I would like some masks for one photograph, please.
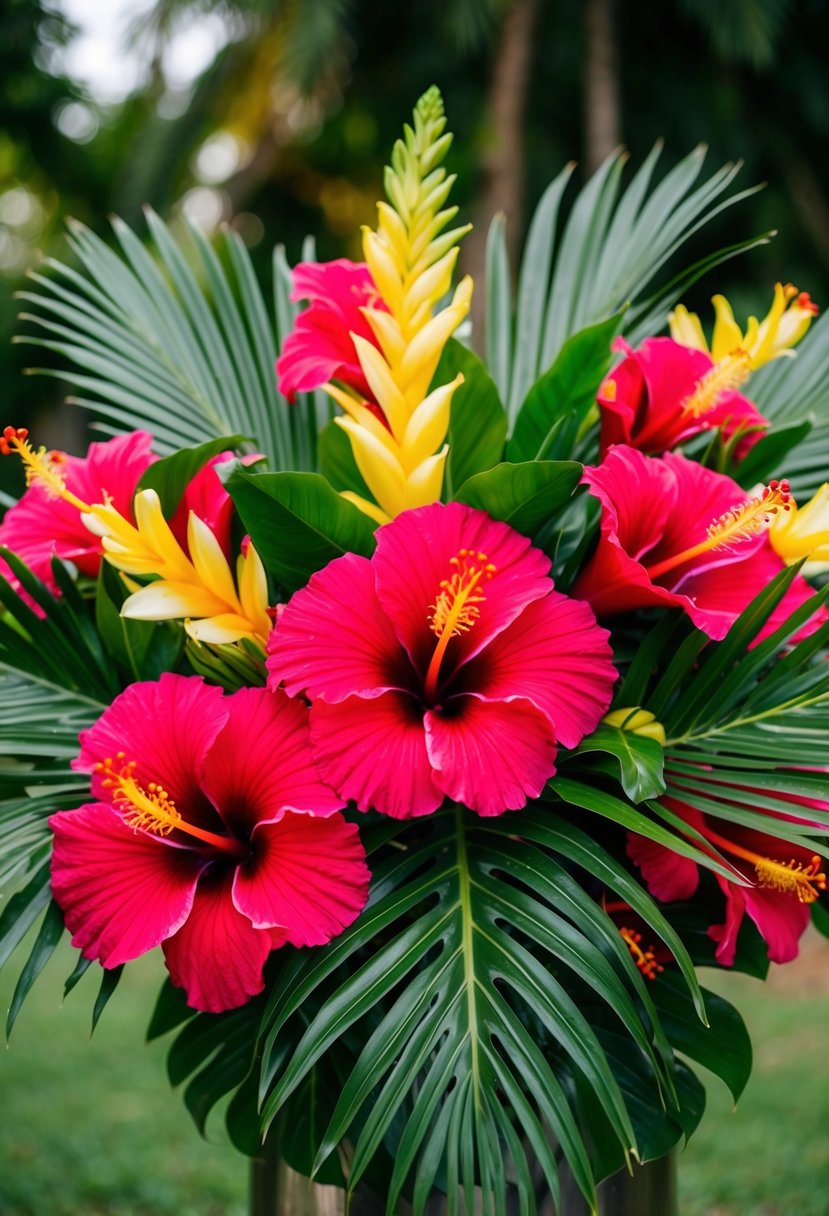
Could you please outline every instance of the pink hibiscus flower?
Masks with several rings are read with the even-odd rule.
[[[707,353],[685,346],[668,338],[653,338],[645,341],[637,351],[618,338],[613,347],[628,356],[602,381],[597,398],[601,413],[601,453],[605,453],[612,444],[624,443],[648,453],[661,453],[671,449],[703,430],[719,428],[726,442],[738,432],[745,432],[737,443],[735,455],[742,460],[769,424],[749,399],[736,391],[734,364],[716,364]]]
[[[371,807],[399,819],[429,814],[448,797],[485,816],[519,808],[539,794],[555,769],[556,743],[572,748],[597,725],[609,705],[615,674],[607,632],[597,626],[591,608],[553,590],[549,559],[515,530],[466,505],[455,503],[406,511],[377,532],[377,549],[371,560],[350,553],[335,560],[292,597],[270,636],[268,664],[272,688],[283,682],[288,693],[310,697],[313,751],[324,779],[363,811]]]
[[[821,869],[821,859],[802,847],[733,823],[716,820],[675,799],[667,797],[663,799],[666,806],[704,836],[751,885],[745,887],[715,874],[726,901],[725,922],[708,928],[709,936],[717,943],[716,958],[724,967],[733,965],[739,929],[747,912],[767,944],[770,960],[781,964],[797,956],[799,939],[810,921],[810,905],[826,887],[826,876]],[[699,868],[693,861],[638,835],[629,834],[627,854],[638,867],[652,896],[662,901],[689,900],[698,891]]]
[[[52,888],[77,948],[106,967],[116,967],[161,944],[172,980],[186,991],[189,1005],[212,1013],[235,1007],[263,989],[263,965],[271,950],[287,941],[297,946],[325,944],[354,920],[366,903],[369,875],[357,829],[336,813],[343,804],[319,779],[311,758],[307,709],[300,703],[262,689],[244,689],[228,697],[199,678],[164,674],[159,681],[131,684],[81,737],[81,752],[73,767],[92,772],[93,803],[50,817],[53,833]]]
[[[364,398],[371,400],[372,394],[360,365],[352,337],[355,333],[377,347],[377,340],[362,311],[366,307],[388,311],[379,295],[368,267],[343,258],[327,263],[301,263],[294,267],[292,300],[310,300],[309,306],[297,316],[293,331],[287,338],[276,364],[279,391],[293,402],[298,392],[311,391],[332,380],[336,380],[355,389]]]
[[[574,584],[574,594],[588,601],[599,616],[656,605],[683,607],[697,627],[714,639],[721,639],[741,612],[785,566],[769,544],[766,527],[776,511],[787,509],[787,484],[774,482],[758,497],[748,497],[736,482],[674,452],[651,459],[633,448],[620,445],[610,449],[601,465],[586,469],[583,481],[602,506],[599,545]],[[764,632],[772,631],[812,594],[806,580],[797,578],[771,617]]]
[[[101,565],[101,539],[86,528],[75,506],[50,494],[44,486],[35,482],[26,489],[19,502],[8,510],[0,527],[0,542],[16,553],[53,592],[58,592],[50,569],[53,555],[72,563],[84,574],[95,578]],[[143,431],[137,431],[103,442],[90,444],[86,457],[78,457],[55,451],[50,457],[62,475],[68,490],[87,503],[102,503],[108,498],[120,513],[132,519],[131,506],[137,483],[154,458],[150,451],[152,436]]]

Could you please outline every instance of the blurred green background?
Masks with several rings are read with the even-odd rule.
[[[689,302],[702,309],[715,290],[725,290],[740,311],[766,309],[774,280],[792,281],[821,303],[829,302],[829,182],[825,170],[829,131],[829,0],[670,0],[660,5],[604,0],[423,0],[407,5],[368,0],[3,0],[0,30],[0,370],[6,422],[35,424],[38,441],[79,449],[83,433],[80,412],[58,408],[65,391],[51,379],[24,376],[23,369],[55,358],[10,340],[27,327],[14,296],[52,257],[67,258],[63,225],[73,215],[105,236],[113,212],[142,230],[141,205],[149,204],[174,223],[184,217],[210,231],[227,222],[241,233],[267,283],[272,247],[281,241],[295,262],[306,233],[315,233],[320,257],[359,256],[359,225],[373,221],[384,161],[417,96],[433,81],[441,87],[456,140],[450,163],[460,178],[454,195],[477,230],[465,243],[465,269],[481,276],[488,220],[504,210],[514,256],[533,204],[566,161],[578,159],[580,182],[620,143],[637,165],[657,139],[664,139],[663,173],[699,141],[709,144],[708,169],[743,158],[742,185],[766,181],[768,187],[720,217],[716,245],[778,228],[773,243],[721,268],[715,281],[702,281]],[[81,990],[57,1008],[67,957],[59,955],[40,982],[0,1063],[0,1214],[6,1216],[236,1216],[244,1211],[246,1168],[213,1126],[214,1143],[202,1143],[163,1075],[163,1045],[141,1045],[161,967],[153,957],[131,968],[89,1046],[90,996]],[[821,1216],[829,1214],[829,1139],[823,1071],[829,1023],[829,943],[814,938],[800,963],[776,972],[761,1001],[756,981],[720,975],[708,980],[740,1006],[755,1037],[759,1068],[735,1117],[724,1092],[712,1086],[710,1113],[681,1163],[682,1216]],[[0,989],[0,1009],[11,998],[7,979]]]

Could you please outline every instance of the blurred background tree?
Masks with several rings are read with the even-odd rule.
[[[19,422],[59,401],[60,389],[47,379],[24,379],[22,367],[39,361],[31,347],[10,346],[11,332],[21,327],[12,295],[45,257],[66,257],[61,233],[69,215],[106,234],[108,213],[116,212],[141,229],[141,206],[148,203],[166,217],[183,216],[209,230],[226,221],[239,230],[267,280],[273,243],[282,242],[296,261],[306,232],[315,232],[319,257],[359,256],[359,225],[372,220],[385,157],[415,99],[432,81],[440,84],[456,139],[452,166],[460,175],[456,198],[477,227],[464,252],[468,270],[481,273],[488,220],[498,209],[506,212],[511,252],[518,250],[527,215],[547,183],[568,159],[579,159],[584,177],[620,142],[637,165],[658,138],[665,139],[664,171],[699,141],[710,144],[710,166],[742,157],[744,186],[766,179],[769,187],[724,216],[718,241],[721,245],[774,227],[781,231],[770,247],[720,271],[734,282],[703,283],[692,302],[700,305],[720,286],[735,296],[738,308],[764,307],[774,279],[791,280],[822,302],[829,298],[829,192],[819,169],[829,133],[829,81],[819,54],[829,35],[829,0],[738,0],[678,0],[658,8],[609,0],[427,0],[403,7],[372,0],[107,0],[6,0],[0,43],[0,356],[8,419]],[[50,425],[50,442],[63,442],[60,426]]]

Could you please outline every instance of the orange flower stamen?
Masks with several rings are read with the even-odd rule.
[[[726,549],[743,541],[757,536],[766,531],[778,511],[790,511],[791,499],[788,480],[772,480],[760,495],[748,498],[742,503],[728,510],[708,526],[706,539],[673,556],[646,568],[647,573],[651,579],[655,579],[675,568],[711,550]]]
[[[15,452],[21,457],[25,468],[27,486],[39,483],[51,497],[64,499],[78,510],[87,513],[91,511],[91,507],[66,488],[64,476],[60,466],[66,463],[65,453],[54,451],[48,452],[44,445],[36,451],[28,441],[28,429],[6,426],[0,438],[0,454],[5,456]]]
[[[738,349],[712,366],[698,381],[694,390],[681,404],[681,412],[697,420],[711,412],[718,404],[723,394],[739,389],[748,378],[751,372],[751,360],[749,352]]]
[[[164,838],[174,831],[180,831],[197,839],[211,847],[236,857],[244,855],[245,851],[241,841],[206,830],[184,820],[167,791],[157,782],[149,782],[145,790],[134,777],[136,761],[125,761],[125,753],[119,752],[114,759],[109,757],[96,765],[94,771],[103,776],[102,785],[112,792],[113,805],[122,816],[126,825],[136,832],[141,831]]]
[[[428,619],[430,627],[438,639],[426,676],[424,689],[427,699],[433,699],[437,692],[441,662],[451,639],[470,629],[478,619],[480,614],[479,606],[487,597],[481,592],[481,584],[491,578],[497,569],[483,552],[463,548],[450,561],[453,571],[450,577],[441,581],[437,596]]]
[[[757,882],[760,887],[794,895],[801,903],[810,904],[816,901],[820,892],[827,889],[827,875],[820,869],[822,862],[818,855],[813,855],[808,863],[796,862],[793,858],[787,863],[763,856],[723,837],[706,826],[705,831],[706,838],[725,852],[749,862],[754,866]]]
[[[664,967],[656,960],[655,952],[652,947],[642,948],[642,934],[627,927],[620,927],[619,931],[621,936],[627,945],[638,968],[645,978],[653,981],[658,974],[664,971]]]

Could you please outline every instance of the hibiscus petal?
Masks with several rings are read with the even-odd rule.
[[[794,894],[756,887],[743,889],[741,893],[745,903],[745,909],[767,944],[769,959],[775,963],[786,963],[796,958],[799,951],[799,940],[810,922],[810,905],[799,901]]]
[[[282,612],[268,639],[269,686],[276,689],[282,681],[290,696],[307,691],[312,698],[321,697],[330,702],[338,702],[354,694],[369,698],[411,684],[412,675],[395,635],[375,593],[373,565],[363,557],[348,553],[312,576],[307,586],[295,594]]]
[[[699,886],[699,871],[696,863],[666,847],[632,832],[627,836],[627,855],[640,870],[648,890],[657,899],[666,902],[691,899]]]
[[[465,673],[465,685],[488,699],[503,701],[524,697],[551,720],[556,739],[565,747],[575,747],[584,736],[594,730],[609,707],[617,674],[613,664],[608,632],[597,625],[594,614],[588,605],[553,591],[550,595],[529,605],[513,623],[493,640]]]
[[[250,919],[237,911],[232,898],[232,873],[205,877],[199,884],[190,915],[176,934],[162,944],[172,983],[186,991],[188,1005],[208,1013],[217,1013],[240,1006],[264,987],[263,966],[273,947],[284,940],[284,933],[280,935],[281,941],[274,942],[272,933],[252,926]]]
[[[233,891],[235,905],[259,928],[284,927],[291,942],[296,946],[324,945],[355,920],[366,904],[370,877],[357,827],[338,815],[323,819],[301,814],[288,814],[276,823],[259,823],[252,837],[254,855],[251,862],[237,870]]]
[[[496,568],[491,578],[480,585],[485,598],[473,627],[450,642],[445,661],[448,667],[456,666],[481,650],[491,638],[508,626],[528,603],[550,592],[549,559],[520,533],[480,511],[460,503],[434,504],[405,512],[377,531],[377,547],[372,563],[375,571],[377,595],[397,634],[419,671],[424,672],[434,651],[437,639],[428,622],[443,582],[455,572],[451,560],[458,557],[462,549],[484,553],[488,562]]]
[[[186,820],[215,830],[219,821],[201,790],[199,774],[205,756],[228,717],[228,708],[221,688],[208,685],[200,678],[164,673],[158,681],[134,683],[119,695],[93,726],[80,734],[81,752],[72,768],[90,772],[98,763],[123,751],[126,761],[136,762],[135,778],[145,789],[150,782],[161,783]],[[97,797],[109,798],[100,776],[95,774],[92,782],[93,792]]]
[[[55,837],[52,861],[52,890],[73,936],[72,942],[88,958],[97,959],[107,968],[132,960],[159,944],[182,926],[190,911],[200,871],[205,863],[198,855],[141,832],[133,832],[110,806],[98,803],[54,815],[48,820]]]
[[[473,696],[453,698],[451,713],[428,712],[425,719],[428,755],[435,770],[435,779],[449,797],[484,816],[492,816],[524,806],[528,798],[538,796],[555,770],[556,744],[549,719],[528,701],[488,702]]]
[[[443,802],[443,792],[436,784],[427,753],[422,711],[415,699],[399,692],[389,692],[375,699],[352,697],[336,705],[329,705],[322,701],[315,702],[311,710],[311,731],[313,752],[323,778],[345,799],[355,802],[360,810],[374,809],[395,818],[404,819],[430,814]]]
[[[233,833],[239,836],[250,831],[257,822],[281,816],[287,808],[327,817],[342,808],[342,800],[321,781],[312,757],[308,710],[304,702],[289,699],[283,691],[273,692],[259,688],[241,689],[225,700],[230,716],[208,752],[203,767],[203,788]]]

